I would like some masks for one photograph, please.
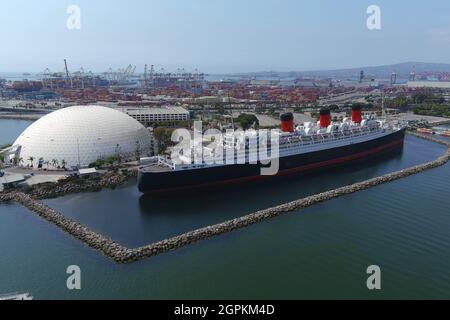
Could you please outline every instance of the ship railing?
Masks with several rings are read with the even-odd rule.
[[[157,158],[158,162],[158,165],[165,166],[166,166],[174,170],[175,170],[175,165],[172,161],[161,156],[158,156]]]
[[[344,140],[365,136],[370,133],[375,132],[382,131],[382,128],[378,127],[370,127],[366,126],[360,128],[357,130],[351,130],[351,129],[343,131],[334,132],[325,134],[319,134],[308,136],[311,138],[307,140],[309,141],[305,141],[304,137],[300,136],[300,143],[295,143],[295,146],[306,146],[326,143]],[[286,149],[290,148],[293,144],[289,140],[285,140],[288,142],[284,144],[280,144],[280,149]]]
[[[328,143],[366,136],[373,132],[379,132],[383,131],[383,128],[376,126],[373,127],[366,126],[355,129],[350,128],[346,130],[327,133],[317,134],[306,136],[309,137],[299,135],[293,139],[290,137],[283,139],[283,144],[280,140],[279,150],[293,149],[293,146],[297,148],[304,146],[308,146]],[[175,170],[177,166],[171,161],[158,155],[158,164],[166,166]],[[248,150],[246,147],[246,155],[253,155],[254,152],[258,153],[258,149],[254,150]],[[267,147],[271,148],[270,143]],[[228,148],[232,149],[233,147]]]

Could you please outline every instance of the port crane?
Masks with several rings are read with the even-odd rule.
[[[133,77],[136,69],[136,66],[134,66],[130,64],[125,68],[124,69],[120,68],[116,71],[115,71],[111,68],[106,72],[102,74],[109,80],[116,81],[126,81]]]
[[[409,79],[411,81],[415,81],[416,75],[416,68],[414,65],[413,68],[410,74]]]
[[[68,60],[64,59],[65,70],[66,76],[66,80],[68,84],[70,81],[70,87],[73,88],[73,81],[71,77],[70,76],[69,70],[68,67],[67,61]]]

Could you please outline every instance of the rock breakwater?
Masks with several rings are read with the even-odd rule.
[[[108,173],[95,178],[84,179],[82,178],[74,178],[72,177],[61,181],[57,183],[49,183],[37,185],[30,188],[26,193],[31,195],[34,199],[48,199],[63,196],[69,194],[85,192],[95,192],[107,188],[112,189],[124,184],[131,179],[137,177],[137,173],[136,169],[131,171],[126,171],[119,173]]]
[[[57,226],[66,232],[119,263],[128,263],[150,257],[225,233],[233,231],[283,214],[303,209],[322,202],[364,190],[441,166],[448,162],[450,158],[450,143],[430,136],[425,136],[415,133],[410,133],[418,137],[442,144],[448,147],[445,153],[433,161],[374,178],[321,193],[257,212],[221,223],[196,230],[168,239],[134,249],[127,248],[108,238],[103,236],[76,222],[65,217],[64,215],[36,200],[30,195],[19,193],[0,193],[0,201],[13,201],[18,202],[43,218]]]
[[[28,195],[23,193],[5,193],[0,195],[0,201],[13,201],[19,203],[42,218],[55,225],[64,231],[83,242],[90,247],[99,251],[115,260],[119,257],[127,257],[132,250],[122,246],[116,242],[93,231],[77,222],[67,218],[62,214]]]

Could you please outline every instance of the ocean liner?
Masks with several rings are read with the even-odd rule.
[[[256,151],[249,148],[249,140],[231,138],[224,136],[224,147],[223,158],[229,150],[246,150],[245,161],[232,161],[224,161],[220,164],[205,161],[201,162],[191,160],[194,156],[187,157],[182,155],[178,161],[173,161],[161,156],[153,157],[149,162],[139,168],[138,179],[138,187],[141,192],[147,194],[160,194],[189,191],[200,188],[241,183],[278,178],[361,161],[367,161],[375,157],[382,156],[389,152],[400,151],[403,147],[406,128],[398,123],[375,119],[371,116],[362,116],[360,107],[352,107],[352,118],[344,118],[342,122],[332,122],[330,112],[327,108],[320,111],[320,120],[316,123],[306,123],[295,128],[293,115],[290,113],[281,115],[281,128],[278,132],[277,150],[278,170],[274,175],[261,175],[261,169],[267,167],[267,163],[258,157],[258,161],[252,161],[250,155]],[[274,159],[275,152],[271,152],[272,144],[268,141],[268,157]],[[192,153],[198,152],[192,146]],[[202,149],[203,155],[208,149]]]

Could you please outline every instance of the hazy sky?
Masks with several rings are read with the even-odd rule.
[[[172,70],[181,67],[191,70],[195,68],[208,73],[273,70],[287,71],[355,67],[413,61],[450,63],[450,0],[202,0],[0,0],[0,72],[27,71],[42,71],[48,67],[53,71],[62,71],[63,59],[68,58],[70,68],[75,71],[83,66],[85,70],[104,71],[110,67],[117,68],[130,64],[137,65],[137,70],[141,71],[145,63]],[[380,5],[382,29],[378,31],[369,31],[366,25],[368,5]],[[81,10],[81,30],[70,30],[65,26],[69,16],[66,11],[69,5],[78,5]]]

